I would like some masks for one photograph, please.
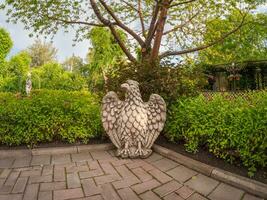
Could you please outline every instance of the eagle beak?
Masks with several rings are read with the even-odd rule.
[[[121,83],[121,88],[123,89],[127,89],[125,90],[129,89],[129,85],[127,83],[123,83],[122,85]]]

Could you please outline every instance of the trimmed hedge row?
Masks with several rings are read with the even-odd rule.
[[[240,159],[244,166],[248,167],[250,176],[253,175],[257,168],[266,167],[267,159],[267,91],[263,91],[259,92],[249,92],[242,97],[232,98],[232,95],[228,94],[215,94],[212,99],[208,99],[201,95],[197,97],[189,99],[179,100],[171,107],[168,122],[165,128],[167,137],[172,141],[184,140],[187,151],[192,152],[196,152],[200,146],[204,146],[215,155],[228,161],[232,162]]]
[[[30,97],[21,96],[20,94],[4,93],[0,93],[0,143],[8,145],[18,145],[25,144],[32,146],[40,142],[61,141],[71,143],[78,142],[87,143],[90,138],[101,136],[102,130],[100,115],[100,107],[99,100],[96,96],[86,92],[72,92],[56,90],[35,90]]]

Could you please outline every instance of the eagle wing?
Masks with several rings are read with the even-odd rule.
[[[111,91],[112,92],[108,92],[104,97],[102,101],[102,121],[104,129],[109,136],[113,143],[117,148],[120,148],[121,146],[120,138],[118,128],[118,124],[119,116],[121,111],[122,105],[123,107],[124,102],[120,100],[115,92]]]
[[[154,142],[162,130],[163,130],[165,121],[166,121],[166,104],[163,98],[160,96],[156,94],[152,94],[149,99],[149,101],[145,103],[148,117],[148,128],[146,136],[146,145],[145,147],[150,149],[152,146]]]

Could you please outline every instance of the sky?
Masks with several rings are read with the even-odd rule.
[[[59,31],[55,36],[53,40],[53,46],[57,48],[58,49],[57,58],[60,62],[62,62],[68,57],[72,56],[73,54],[77,56],[79,56],[84,59],[86,56],[90,44],[89,41],[85,41],[78,43],[76,43],[76,46],[73,46],[73,41],[72,41],[75,35],[75,31],[71,29],[69,33],[64,33],[63,31]],[[13,42],[13,47],[9,55],[9,57],[19,52],[20,51],[25,49],[33,43],[35,39],[28,36],[30,33],[30,31],[24,30],[24,27],[22,23],[13,24],[11,23],[6,23],[6,18],[5,13],[4,11],[0,11],[0,27],[2,27],[6,29],[10,34],[12,38]],[[257,12],[266,12],[267,14],[267,2],[266,4],[261,6],[257,8]],[[50,39],[48,37],[47,42],[50,42]],[[0,0],[0,4],[1,3],[5,0]],[[44,41],[44,37],[40,36],[40,39],[41,37]]]

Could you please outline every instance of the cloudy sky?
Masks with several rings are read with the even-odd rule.
[[[63,61],[68,57],[72,56],[73,54],[79,56],[83,58],[85,58],[86,54],[88,51],[89,46],[89,42],[88,41],[80,42],[82,43],[77,43],[76,46],[71,46],[73,45],[74,31],[69,30],[71,31],[69,33],[65,33],[61,31],[57,33],[53,40],[53,44],[58,50],[58,57],[57,55],[58,60],[62,62]],[[28,36],[30,32],[26,30],[24,30],[24,26],[20,23],[16,24],[6,23],[6,19],[5,12],[1,11],[0,12],[0,27],[2,27],[9,31],[13,41],[13,47],[9,56],[11,56],[22,50],[26,48],[34,42],[35,38],[31,38]],[[267,3],[264,5],[260,6],[257,10],[257,12],[267,12]],[[4,1],[5,0],[0,0],[0,3]],[[47,39],[48,42],[51,39]]]
[[[62,62],[63,61],[68,57],[72,56],[74,54],[83,58],[85,58],[88,51],[89,45],[89,41],[85,41],[81,43],[76,43],[76,46],[73,47],[73,41],[75,34],[74,35],[75,32],[70,30],[69,34],[62,31],[58,32],[55,36],[53,40],[53,46],[54,46],[58,49],[57,58],[58,60]],[[24,27],[22,23],[14,24],[10,23],[6,23],[6,19],[5,13],[1,9],[0,14],[0,27],[2,27],[6,29],[10,34],[13,41],[13,47],[10,53],[9,57],[26,48],[33,43],[36,38],[32,38],[28,36],[30,33],[30,31],[24,30]],[[47,41],[50,42],[50,38],[48,38]],[[4,1],[0,0],[0,3]],[[45,38],[43,37],[39,37],[43,39]]]

